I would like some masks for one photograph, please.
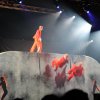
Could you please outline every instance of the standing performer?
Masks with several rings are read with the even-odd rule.
[[[39,26],[39,29],[37,30],[35,35],[33,36],[34,42],[30,50],[30,54],[31,52],[32,54],[37,47],[37,52],[40,53],[42,52],[42,41],[41,37],[43,28],[43,26]]]
[[[90,78],[93,85],[93,94],[95,94],[96,90],[100,93],[100,88],[97,83],[96,79],[93,74],[92,76],[91,74]]]
[[[97,85],[97,81],[94,79],[92,80],[93,84],[93,94],[95,94],[95,92],[97,89],[100,94],[100,90],[98,86]]]
[[[4,99],[8,92],[7,89],[7,84],[5,79],[4,76],[0,77],[0,82],[1,80],[0,85],[2,88],[4,93],[3,94],[1,98],[1,100],[5,100]]]

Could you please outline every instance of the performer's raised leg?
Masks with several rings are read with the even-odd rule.
[[[34,42],[30,50],[30,53],[33,53],[35,51],[37,44],[38,43]]]
[[[38,42],[40,43],[37,43],[37,52],[40,53],[42,52],[42,42]]]

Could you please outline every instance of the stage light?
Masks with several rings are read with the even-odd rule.
[[[61,9],[60,12],[59,10],[60,14],[62,13]]]
[[[61,7],[57,6],[58,9]]]
[[[86,12],[89,13],[89,11]]]
[[[72,19],[75,19],[75,16],[73,16]]]
[[[69,27],[73,22],[75,18],[75,16],[74,16],[67,18],[64,22],[66,27]]]
[[[22,4],[22,1],[19,1],[20,4]]]
[[[89,19],[94,26],[95,24],[95,20],[96,20],[92,12],[90,11],[86,13],[88,14],[86,15],[90,18]]]
[[[94,41],[92,40],[89,42],[92,43]]]
[[[90,32],[92,25],[88,23],[84,23],[82,24],[84,25],[80,26],[80,30],[84,33],[86,33]]]

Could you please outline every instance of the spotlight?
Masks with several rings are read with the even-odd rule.
[[[61,7],[57,6],[58,9]]]
[[[92,40],[89,42],[92,43],[94,41]]]
[[[73,16],[72,19],[75,19],[75,16]]]
[[[62,13],[61,9],[59,12]]]
[[[89,11],[86,12],[89,13]]]
[[[20,4],[22,4],[22,1],[19,1]]]

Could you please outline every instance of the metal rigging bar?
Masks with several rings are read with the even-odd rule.
[[[2,1],[0,1],[0,8],[5,8],[15,10],[25,11],[32,12],[45,13],[56,13],[58,11],[51,9],[43,8],[41,7],[31,6],[20,4],[13,3]]]

